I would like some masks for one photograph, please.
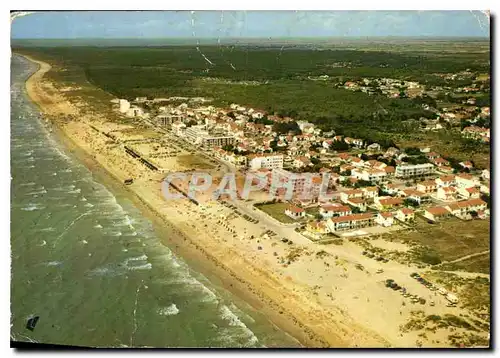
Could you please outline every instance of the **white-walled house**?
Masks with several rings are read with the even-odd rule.
[[[296,206],[291,205],[286,209],[285,210],[285,214],[295,220],[305,217],[305,210]]]
[[[454,187],[449,186],[451,187],[439,187],[437,191],[436,198],[440,200],[447,201],[453,201],[457,199],[457,189]]]
[[[469,174],[465,173],[461,173],[455,177],[455,181],[456,181],[458,187],[470,188],[471,187],[479,186],[480,184],[479,180],[473,176]]]
[[[380,225],[385,227],[389,227],[393,225],[394,221],[393,214],[389,212],[380,212],[382,213],[378,213],[376,218],[375,221]]]
[[[326,204],[320,206],[319,213],[325,219],[337,216],[342,216],[351,215],[352,211],[350,207],[348,206],[337,204],[339,205]]]
[[[415,217],[414,212],[414,210],[407,208],[403,208],[396,211],[396,218],[401,221],[404,222],[406,222],[413,221]]]

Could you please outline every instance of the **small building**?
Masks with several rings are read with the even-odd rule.
[[[314,235],[322,235],[330,233],[330,230],[328,226],[326,221],[311,221],[307,223],[306,227],[306,231]]]
[[[354,214],[346,216],[341,217],[337,217],[328,219],[327,224],[331,232],[341,231],[355,229],[372,226],[375,224],[375,216],[371,213],[364,213],[360,214]]]
[[[285,214],[295,220],[300,219],[305,217],[305,213],[306,214],[304,209],[293,205],[291,205],[286,209],[285,210]]]
[[[352,170],[351,175],[357,178],[358,179],[373,182],[379,182],[383,180],[387,175],[388,174],[384,171],[386,170],[376,169],[357,169],[357,168]]]
[[[372,199],[378,196],[378,187],[374,186],[370,186],[372,187],[364,187],[360,189],[363,191],[363,197],[366,199]]]
[[[451,165],[449,164],[451,163],[447,160],[443,158],[439,157],[440,158],[437,158],[432,161],[436,166],[441,168],[442,167]]]
[[[428,194],[420,191],[419,190],[409,189],[405,189],[400,192],[400,196],[413,201],[420,205],[420,204],[428,199]]]
[[[452,167],[448,166],[443,166],[439,167],[439,170],[444,173],[448,174],[452,174],[454,171],[454,169]]]
[[[391,195],[394,195],[398,193],[399,191],[400,190],[398,185],[393,183],[387,183],[382,186],[383,191]]]
[[[362,213],[363,212],[367,210],[367,203],[364,199],[360,198],[349,198],[346,203],[350,205],[355,208],[359,209]]]
[[[120,99],[119,102],[119,112],[123,113],[127,113],[130,108],[130,102],[124,99]]]
[[[340,197],[341,201],[345,203],[346,201],[347,203],[348,199],[357,198],[363,198],[364,194],[362,190],[360,189],[353,189],[351,190],[347,190],[343,192],[340,193]]]
[[[447,201],[452,201],[457,199],[457,191],[455,187],[447,186],[443,187],[439,187],[437,191],[436,198],[440,200]]]
[[[451,216],[452,215],[450,211],[445,208],[440,206],[436,206],[436,207],[427,208],[424,212],[423,216],[428,219],[434,222],[438,222],[440,220]]]
[[[464,199],[475,199],[480,198],[480,191],[478,188],[474,187],[467,188],[461,187],[458,190],[458,194]]]
[[[401,221],[404,222],[406,222],[413,221],[415,217],[414,214],[414,210],[407,208],[402,208],[396,211],[396,218]]]
[[[431,193],[436,191],[437,187],[435,180],[426,180],[417,184],[417,190],[424,193]]]
[[[458,164],[464,168],[464,169],[468,169],[469,170],[473,169],[473,165],[472,162],[468,161],[464,161],[466,162],[461,162]]]
[[[394,221],[393,214],[389,212],[380,212],[382,213],[378,213],[375,220],[380,226],[389,227],[393,225]]]
[[[371,143],[373,144],[368,145],[366,149],[369,151],[380,151],[381,149],[381,148],[380,144],[376,143]]]
[[[434,152],[428,152],[430,153],[426,153],[425,156],[426,156],[428,160],[434,160],[440,157],[440,155],[438,153]]]
[[[384,197],[374,197],[374,202],[376,206],[379,210],[386,210],[396,208],[402,206],[404,201],[402,198]]]
[[[319,213],[325,219],[333,217],[351,215],[352,211],[350,207],[348,206],[337,204],[339,205],[326,204],[320,206]]]
[[[468,188],[473,187],[479,186],[480,184],[479,180],[470,174],[466,173],[461,173],[455,177],[455,180],[458,187]]]
[[[453,175],[444,175],[434,180],[437,186],[437,188],[443,187],[447,187],[455,185],[455,176]]]

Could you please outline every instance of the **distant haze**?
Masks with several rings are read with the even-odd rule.
[[[119,38],[189,38],[193,39],[246,38],[321,37],[384,37],[388,36],[409,37],[489,37],[489,22],[487,16],[479,11],[60,11],[37,12],[17,18],[12,22],[11,39],[71,39],[94,38],[114,39]]]

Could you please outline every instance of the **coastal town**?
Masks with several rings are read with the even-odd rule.
[[[433,223],[453,217],[463,220],[480,220],[489,217],[490,173],[488,169],[476,168],[471,161],[458,162],[445,157],[429,148],[383,148],[379,143],[323,132],[312,123],[273,115],[234,103],[227,108],[219,108],[201,103],[170,105],[168,99],[137,98],[132,103],[121,98],[114,105],[117,111],[138,121],[144,121],[167,136],[180,139],[194,150],[209,156],[237,175],[235,181],[240,200],[245,176],[250,173],[262,181],[263,185],[247,199],[278,221],[299,223],[304,235],[310,239],[319,240],[334,236],[367,235],[406,228],[417,218]],[[463,136],[489,142],[489,128],[469,126],[462,129]],[[284,183],[292,184],[293,197],[284,200]],[[148,160],[161,170],[162,166],[157,153]],[[326,188],[331,195],[325,199],[319,193]],[[142,157],[148,157],[147,153],[138,151]],[[149,113],[145,108],[154,108]]]
[[[41,69],[28,82],[30,97],[43,105],[47,125],[60,126],[63,132],[142,202],[172,230],[173,246],[188,257],[194,253],[225,279],[227,287],[245,292],[245,299],[255,302],[273,321],[302,339],[305,345],[319,347],[409,347],[487,346],[489,342],[489,274],[485,272],[484,261],[489,253],[490,169],[465,158],[458,160],[428,145],[406,146],[323,130],[317,124],[234,103],[221,107],[204,97],[120,98],[85,87],[103,101],[85,101],[76,94],[84,90],[39,78],[51,67],[41,61]],[[485,114],[453,128],[468,140],[483,146],[489,136]],[[180,200],[167,198],[166,193],[180,194]],[[176,174],[178,179],[166,180]]]
[[[492,107],[490,11],[468,10],[440,11],[185,10],[179,11],[10,11],[10,66],[10,166],[10,348],[43,345],[86,348],[316,348],[345,349],[458,348],[491,349],[493,196],[491,151]]]

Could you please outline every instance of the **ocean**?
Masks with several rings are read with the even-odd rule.
[[[101,347],[299,347],[298,343],[236,297],[212,283],[180,257],[176,256],[159,238],[159,228],[135,206],[128,192],[107,185],[81,163],[76,156],[63,146],[42,119],[36,106],[30,102],[25,90],[25,80],[37,69],[36,65],[19,56],[13,56],[11,66],[11,340],[66,345]],[[41,317],[32,332],[26,328],[27,319],[34,316]]]

